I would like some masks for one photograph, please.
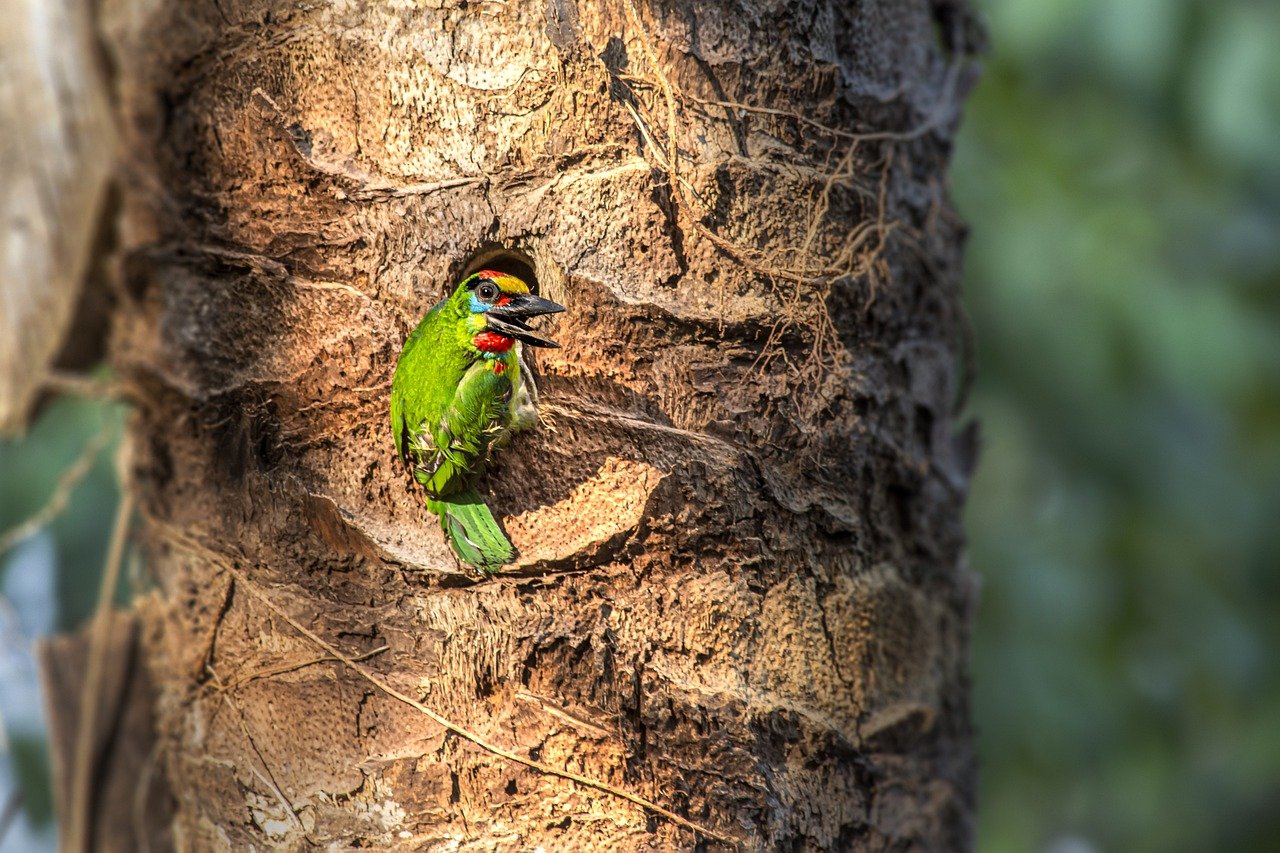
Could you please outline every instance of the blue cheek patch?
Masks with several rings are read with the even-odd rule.
[[[481,302],[473,292],[470,296],[469,308],[474,313],[483,313],[490,307]]]

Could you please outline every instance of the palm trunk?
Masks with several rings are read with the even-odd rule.
[[[971,454],[952,437],[963,324],[957,298],[961,227],[945,195],[945,172],[966,57],[963,10],[944,2],[615,4],[473,3],[450,9],[228,1],[200,4],[114,0],[104,14],[127,145],[121,293],[112,345],[114,365],[142,399],[132,430],[131,484],[139,501],[146,564],[158,588],[137,606],[176,843],[189,849],[401,845],[406,849],[666,849],[739,842],[749,849],[957,849],[970,843],[973,777],[965,672],[973,584],[963,562],[960,516]],[[461,573],[395,459],[386,415],[391,374],[404,334],[462,273],[480,263],[521,268],[569,311],[545,325],[564,347],[538,356],[544,427],[513,442],[480,487],[523,556],[505,575],[479,582]]]

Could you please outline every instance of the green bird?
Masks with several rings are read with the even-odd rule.
[[[484,269],[464,279],[449,296],[430,310],[408,337],[396,365],[391,392],[390,417],[397,453],[426,492],[426,507],[439,517],[442,529],[460,561],[487,574],[514,560],[514,548],[473,486],[490,457],[515,432],[535,424],[537,389],[521,357],[522,343],[540,347],[557,347],[558,343],[535,333],[526,322],[528,318],[564,311],[563,306],[531,294],[523,280],[505,273]]]

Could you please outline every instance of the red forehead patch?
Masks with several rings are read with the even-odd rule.
[[[492,280],[503,292],[510,293],[524,294],[530,292],[527,284],[517,277],[500,271],[490,270],[482,270],[475,274],[480,277]]]

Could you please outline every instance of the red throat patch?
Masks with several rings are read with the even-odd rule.
[[[492,331],[483,331],[473,337],[472,342],[475,347],[483,352],[496,353],[505,353],[511,349],[515,342],[514,338],[508,337]]]

